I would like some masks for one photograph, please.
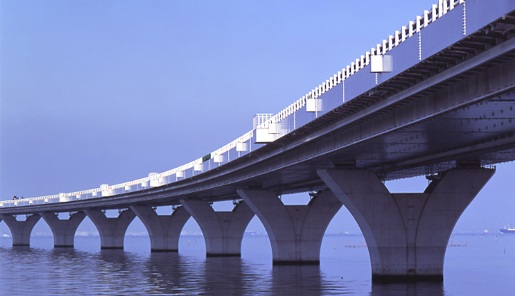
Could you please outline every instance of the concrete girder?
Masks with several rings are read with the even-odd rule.
[[[120,213],[120,215],[116,218],[107,218],[104,213],[100,210],[85,210],[86,214],[96,226],[100,236],[101,242],[101,249],[123,249],[123,245],[125,233],[128,227],[132,221],[136,216],[132,210],[128,209]]]
[[[151,252],[178,252],[178,242],[183,227],[190,217],[191,216],[184,207],[179,207],[170,215],[158,215],[152,207],[141,205],[131,206],[130,208],[143,223],[145,226],[149,234],[151,243]]]
[[[496,171],[491,169],[475,168],[477,169],[453,169],[440,174],[427,188],[424,193],[391,194],[374,172],[367,170],[323,169],[317,171],[322,179],[353,215],[361,229],[367,243],[372,267],[372,280],[378,282],[411,281],[443,281],[443,266],[448,240],[457,221],[466,208]]]
[[[184,207],[198,223],[203,233],[206,246],[206,256],[210,257],[241,256],[241,243],[243,235],[248,224],[254,216],[254,213],[245,202],[239,202],[231,212],[215,212],[208,202],[200,200],[191,200],[180,200]]]
[[[78,227],[83,220],[87,216],[83,211],[72,214],[68,220],[60,220],[57,214],[49,212],[44,212],[39,214],[51,228],[53,235],[54,247],[74,247],[74,239],[75,233]]]
[[[6,214],[0,216],[2,220],[6,223],[9,228],[11,232],[12,238],[12,246],[30,246],[30,235],[33,228],[38,221],[41,217],[40,215],[36,214],[31,215],[27,217],[25,221],[20,221],[16,220],[15,216]]]
[[[273,264],[277,265],[288,264],[320,264],[320,248],[323,237],[328,225],[334,216],[343,205],[330,190],[325,190],[313,198],[308,205],[285,206],[274,192],[269,190],[241,189],[236,191],[255,213],[259,218],[267,231],[271,243],[273,256]]]

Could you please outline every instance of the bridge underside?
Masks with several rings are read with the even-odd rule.
[[[515,160],[515,53],[511,51],[502,57],[474,68],[458,77],[449,78],[438,84],[398,103],[401,106],[387,108],[332,133],[307,147],[298,150],[291,158],[309,158],[310,151],[321,151],[327,154],[309,161],[278,171],[275,178],[256,178],[253,184],[267,188],[273,188],[279,193],[322,189],[324,185],[313,171],[317,168],[347,168],[351,167],[372,170],[384,180],[389,180],[422,175],[428,175],[458,167],[469,166],[484,166]],[[278,161],[295,163],[287,156],[282,156]],[[281,183],[289,183],[282,187]]]
[[[278,172],[277,177],[261,181],[264,187],[278,188],[280,192],[295,191],[292,180],[298,178],[298,184],[312,184],[314,190],[318,184],[313,173],[313,168],[350,167],[372,170],[384,180],[396,179],[431,174],[464,165],[482,166],[515,160],[515,62],[514,39],[510,39],[511,49],[494,58],[486,51],[463,62],[462,66],[469,62],[472,66],[465,70],[451,68],[428,77],[425,84],[430,87],[414,87],[401,90],[390,96],[383,91],[383,99],[376,103],[365,107],[372,108],[383,103],[385,108],[377,107],[377,112],[372,112],[347,124],[292,154],[291,158],[310,158],[309,152],[317,151],[318,157],[302,164]],[[332,117],[351,117],[360,113],[348,115],[351,111],[344,109],[345,105],[333,111]],[[283,162],[296,162],[284,156],[279,159]],[[372,91],[362,97],[378,96]],[[310,188],[300,185],[299,192]],[[446,54],[442,53],[438,58],[443,60]],[[289,183],[288,188],[278,183]],[[396,102],[386,106],[388,100]],[[410,74],[417,75],[416,70],[412,70]]]

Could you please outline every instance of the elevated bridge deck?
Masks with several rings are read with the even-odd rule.
[[[179,204],[181,198],[194,197],[211,201],[237,199],[236,188],[256,187],[270,189],[279,194],[320,190],[326,187],[316,173],[317,169],[351,165],[357,168],[371,169],[384,180],[436,173],[456,166],[456,161],[473,161],[488,165],[515,159],[513,135],[515,118],[513,108],[514,102],[515,14],[510,9],[511,1],[503,1],[497,7],[481,1],[468,1],[467,23],[463,18],[465,3],[456,0],[453,10],[443,11],[429,11],[406,27],[349,66],[268,121],[261,128],[268,129],[270,125],[276,125],[277,132],[268,144],[256,144],[259,127],[211,154],[207,160],[200,159],[174,170],[118,185],[66,194],[14,201],[1,202],[0,213],[25,214],[37,211],[76,211],[87,207],[120,208],[142,202],[153,205]],[[375,55],[391,56],[393,60],[393,72],[371,73],[371,58]],[[308,112],[310,100],[318,102],[315,112]],[[237,142],[246,144],[246,151],[237,151]],[[489,15],[475,15],[488,7]]]

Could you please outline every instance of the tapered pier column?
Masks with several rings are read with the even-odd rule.
[[[493,175],[496,170],[477,168],[475,169],[453,169],[435,176],[424,193],[402,194],[390,194],[382,182],[372,171],[360,170],[327,169],[318,171],[319,176],[343,203],[355,218],[362,231],[367,243],[372,267],[372,280],[377,282],[414,281],[443,281],[443,264],[448,241],[455,224],[465,209]]]
[[[54,247],[74,247],[74,238],[76,230],[85,217],[87,215],[83,212],[79,212],[72,214],[68,220],[60,220],[57,215],[51,212],[44,212],[40,214],[52,230],[54,243]]]
[[[32,230],[35,225],[39,220],[41,216],[37,214],[32,215],[27,217],[25,221],[17,221],[13,215],[4,215],[0,215],[1,219],[6,223],[9,228],[11,232],[12,238],[12,246],[30,246],[30,235]]]
[[[243,235],[248,224],[254,215],[245,202],[239,202],[231,212],[215,212],[208,202],[200,200],[181,200],[181,203],[184,207],[198,223],[203,233],[206,246],[206,256],[210,257],[217,256],[223,257],[226,256],[233,256],[237,257],[241,256],[241,243]]]
[[[308,205],[285,206],[274,192],[267,190],[242,189],[237,192],[260,219],[266,229],[271,242],[273,257],[273,264],[320,264],[320,249],[322,240],[328,225],[334,216],[343,205],[330,190],[324,190],[312,198]]]
[[[178,243],[181,232],[184,225],[187,222],[191,215],[183,207],[179,207],[170,215],[158,215],[152,207],[140,205],[138,206],[131,206],[131,209],[144,224],[149,234],[151,243],[151,252],[178,252]]]
[[[85,210],[86,214],[96,226],[100,236],[101,242],[101,249],[123,249],[123,245],[125,233],[129,225],[136,216],[132,210],[128,209],[120,213],[120,215],[116,218],[107,218],[104,213],[100,210]]]

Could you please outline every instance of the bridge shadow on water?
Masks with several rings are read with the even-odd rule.
[[[444,287],[442,283],[375,284],[369,285],[356,289],[355,284],[339,281],[324,274],[319,266],[306,265],[278,266],[270,266],[266,263],[258,264],[239,258],[230,257],[226,258],[207,258],[202,262],[194,262],[175,253],[156,253],[151,255],[145,263],[145,276],[149,283],[153,284],[156,291],[167,294],[179,293],[180,291],[198,293],[202,295],[343,295],[347,294],[356,295],[387,296],[391,295],[412,296],[430,295],[435,296],[444,295]]]
[[[445,295],[444,290],[444,283],[410,283],[388,284],[377,284],[373,283],[371,289],[370,295],[375,296],[437,296],[441,296]]]
[[[234,257],[204,257],[171,253],[141,253],[118,250],[85,251],[72,248],[60,248],[50,249],[26,247],[0,247],[1,272],[0,285],[0,295],[37,295],[58,294],[81,295],[296,295],[369,295],[373,296],[406,295],[445,295],[443,283],[372,284],[367,280],[350,280],[332,273],[327,264],[320,266],[271,266],[271,262]],[[349,267],[336,262],[334,268],[341,269]]]
[[[312,295],[328,294],[322,283],[322,278],[319,266],[277,266],[271,267],[266,264],[256,264],[240,258],[229,257],[225,258],[221,257],[207,258],[202,262],[193,262],[173,253],[157,253],[151,254],[146,263],[147,277],[149,281],[157,284],[161,292],[173,294],[181,291],[188,291],[205,295]],[[338,289],[338,294],[345,293],[345,290]]]
[[[286,266],[270,266],[266,263],[258,264],[239,258],[230,257],[226,258],[217,257],[211,258],[206,258],[201,262],[196,262],[175,253],[152,253],[145,263],[145,276],[149,284],[151,284],[155,292],[174,294],[182,292],[206,295],[340,295],[344,294],[361,295],[403,295],[407,296],[430,295],[444,295],[443,283],[378,284],[374,284],[356,289],[353,284],[348,284],[325,275],[321,270],[320,266],[302,266],[298,265]]]

